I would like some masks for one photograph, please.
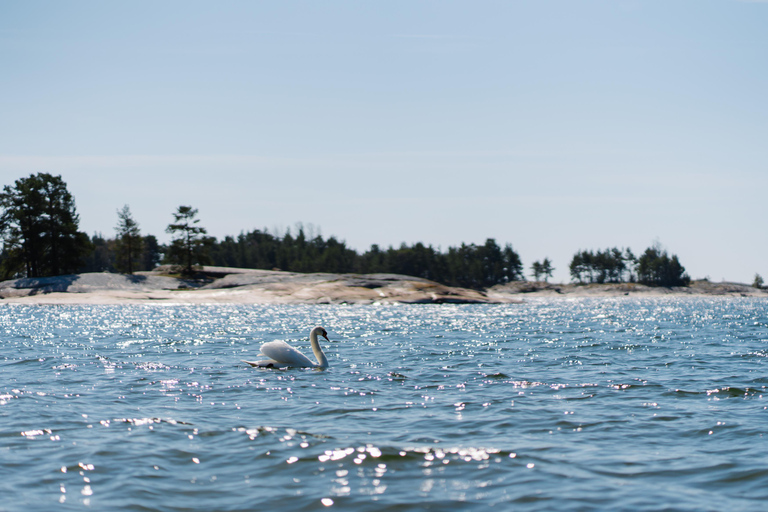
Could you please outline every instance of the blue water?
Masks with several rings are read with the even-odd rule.
[[[260,510],[488,510],[489,505],[516,511],[559,510],[765,510],[768,493],[768,398],[768,302],[753,299],[625,298],[532,301],[523,305],[251,306],[229,305],[193,306],[0,306],[0,511],[94,510],[231,511]],[[310,353],[306,336],[316,323],[325,326],[332,342],[323,344],[331,365],[330,369],[256,370],[239,362],[254,359],[262,342],[282,338]]]

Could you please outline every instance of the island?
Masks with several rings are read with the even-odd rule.
[[[308,273],[221,267],[200,267],[195,275],[187,276],[177,274],[172,267],[166,265],[147,272],[139,272],[130,275],[104,272],[75,274],[54,277],[14,279],[0,282],[0,303],[41,304],[103,304],[158,303],[202,304],[207,303],[274,304],[486,304],[519,303],[528,298],[577,297],[662,296],[666,295],[697,296],[768,297],[768,290],[737,283],[715,283],[704,280],[694,281],[688,286],[668,288],[647,286],[635,283],[593,284],[556,284],[541,282],[517,281],[480,290],[446,286],[426,279],[396,274],[354,274]]]

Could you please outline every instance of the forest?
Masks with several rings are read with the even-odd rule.
[[[294,232],[275,233],[257,229],[219,240],[208,235],[198,216],[198,210],[188,205],[179,206],[165,231],[171,235],[171,243],[161,245],[153,234],[142,234],[127,204],[115,212],[117,221],[114,238],[96,234],[90,237],[79,231],[79,219],[73,198],[61,176],[39,173],[5,186],[0,194],[0,235],[3,241],[0,256],[0,278],[37,277],[86,272],[119,272],[129,274],[153,269],[160,264],[174,264],[180,274],[194,275],[202,265],[262,269],[276,269],[295,272],[368,273],[393,273],[423,278],[447,285],[478,289],[526,279],[521,258],[509,243],[501,246],[491,237],[483,245],[463,244],[443,250],[421,243],[383,248],[375,244],[360,254],[335,237],[308,236],[300,224]],[[659,246],[651,246],[636,258],[630,249],[582,250],[575,253],[569,267],[572,280],[581,283],[636,282],[653,286],[685,286],[691,281],[676,255],[670,255]],[[546,258],[531,265],[532,277],[548,279],[554,269],[550,260]]]

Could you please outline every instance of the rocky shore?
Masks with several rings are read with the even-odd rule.
[[[694,281],[689,287],[666,288],[649,287],[634,283],[608,284],[555,284],[536,282],[518,282],[495,286],[483,291],[445,286],[425,279],[393,274],[337,274],[319,273],[307,274],[270,270],[241,269],[218,267],[204,267],[191,279],[172,274],[171,267],[160,267],[153,271],[128,275],[105,273],[91,273],[43,278],[25,278],[0,282],[0,303],[57,304],[186,303],[315,304],[364,304],[387,303],[437,304],[446,303],[479,304],[521,302],[527,298],[542,297],[601,297],[677,295],[682,296],[701,296],[768,297],[768,290],[737,283],[712,283],[708,281]]]
[[[485,303],[514,302],[512,298],[491,298],[484,292],[446,286],[424,279],[392,274],[337,274],[319,273],[305,274],[292,272],[214,267],[203,267],[194,278],[185,278],[172,274],[169,267],[161,267],[151,272],[144,272],[128,275],[105,273],[91,273],[45,278],[27,278],[0,282],[0,302],[12,303],[59,304],[67,303],[82,304],[157,303],[237,303],[336,304],[347,303],[362,304],[385,303]]]
[[[576,284],[557,284],[538,282],[516,282],[503,285],[497,285],[485,291],[489,297],[593,297],[647,296],[720,296],[743,297],[759,297],[768,298],[768,288],[759,289],[749,285],[739,283],[723,282],[716,283],[705,280],[697,280],[691,282],[689,286],[679,287],[652,287],[636,283]]]

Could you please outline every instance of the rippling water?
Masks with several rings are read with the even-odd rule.
[[[0,315],[0,510],[166,510],[170,511],[301,510],[486,510],[493,505],[509,510],[763,510],[768,496],[768,397],[763,398],[768,380],[768,302],[748,299],[621,299],[540,300],[521,305],[266,306],[1,306]],[[323,344],[331,365],[330,369],[256,370],[239,362],[254,358],[262,342],[282,338],[310,353],[306,336],[315,323],[326,327],[332,342]]]

